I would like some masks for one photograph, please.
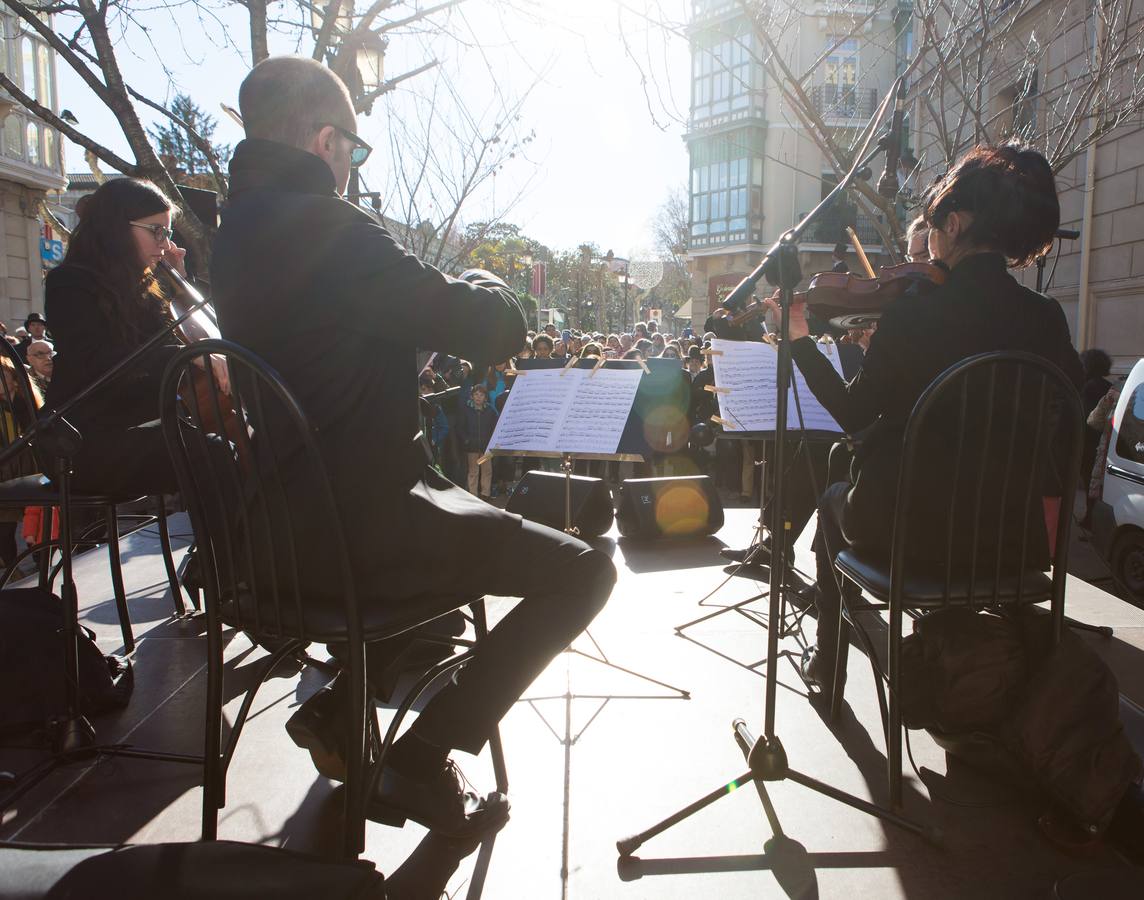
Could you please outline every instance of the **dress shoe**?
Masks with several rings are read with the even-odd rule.
[[[816,646],[805,648],[800,661],[799,670],[804,682],[824,692],[833,690],[834,669],[835,659],[833,650],[825,651]],[[845,687],[845,674],[844,673],[839,688]]]
[[[286,731],[297,746],[308,751],[315,767],[324,777],[337,781],[344,781],[346,776],[346,718],[345,701],[342,691],[335,689],[336,681],[318,691],[303,703],[285,724]]]
[[[417,781],[389,766],[383,770],[376,794],[369,802],[367,814],[370,819],[387,825],[400,826],[410,819],[441,835],[456,838],[467,838],[499,829],[508,819],[510,806],[506,796],[495,793],[484,799],[468,788],[468,783],[455,763],[450,758],[439,774],[425,782]]]

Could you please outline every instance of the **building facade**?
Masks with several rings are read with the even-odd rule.
[[[66,185],[60,134],[26,113],[4,91],[0,90],[0,239],[0,319],[12,329],[21,325],[30,312],[43,311],[43,277],[46,267],[58,262],[58,235],[46,235],[40,209],[49,192],[60,192]],[[22,23],[0,6],[0,71],[41,104],[57,112],[59,108],[56,93],[56,64],[54,51],[37,35],[23,27]]]
[[[689,186],[690,212],[688,258],[693,276],[692,319],[698,326],[727,293],[758,264],[767,248],[820,201],[837,182],[836,171],[769,75],[763,61],[770,52],[761,29],[773,40],[785,65],[794,73],[811,72],[804,85],[806,104],[846,147],[868,120],[895,79],[901,51],[895,5],[836,0],[808,4],[803,11],[761,3],[745,6],[736,0],[693,0],[689,33],[692,59],[690,115],[686,139],[690,160]],[[830,250],[846,237],[844,226],[853,226],[871,257],[877,257],[881,242],[874,224],[850,202],[842,202],[805,234],[801,243],[803,269],[807,276],[830,267]]]
[[[974,96],[982,125],[963,136],[954,130],[959,111],[967,108],[957,84],[960,74],[955,68],[944,79],[932,53],[926,53],[921,21],[914,22],[914,36],[921,50],[921,63],[915,71],[917,83],[934,84],[930,96],[945,94],[939,104],[919,96],[915,105],[913,138],[934,176],[948,153],[940,143],[954,133],[958,153],[982,138],[997,141],[1015,137],[1045,152],[1055,166],[1062,228],[1081,233],[1077,239],[1062,239],[1046,261],[1042,287],[1063,306],[1077,349],[1101,347],[1114,358],[1114,372],[1127,372],[1144,353],[1144,117],[1140,81],[1144,68],[1144,11],[1136,4],[1112,4],[1101,17],[1092,6],[1059,0],[1015,0],[992,9],[990,27],[994,39],[979,63],[973,47],[966,63],[987,73]],[[1018,275],[1027,285],[1036,287],[1037,269],[1031,267]],[[1104,132],[1102,123],[1122,115],[1120,127]],[[1100,137],[1089,143],[1095,127]]]

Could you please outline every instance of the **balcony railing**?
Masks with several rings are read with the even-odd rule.
[[[810,226],[804,237],[806,242],[833,245],[841,241],[848,243],[848,236],[845,230],[847,226],[853,227],[862,245],[869,250],[874,251],[881,247],[881,237],[872,218],[858,213],[849,207],[836,207],[825,212],[821,218]],[[795,224],[803,219],[807,213],[800,213]]]
[[[826,84],[813,86],[810,92],[810,98],[816,112],[824,119],[869,119],[876,109],[879,101],[877,90]]]

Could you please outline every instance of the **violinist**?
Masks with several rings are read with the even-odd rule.
[[[885,308],[858,375],[846,383],[809,339],[803,302],[792,304],[790,319],[793,357],[812,392],[849,434],[868,429],[851,465],[849,479],[830,485],[819,502],[819,526],[824,540],[816,543],[818,642],[803,655],[802,672],[808,682],[829,686],[833,677],[840,597],[833,567],[833,556],[849,544],[888,554],[903,432],[912,407],[926,387],[951,364],[985,351],[1030,351],[1057,365],[1079,386],[1082,372],[1064,314],[1055,302],[1020,285],[1006,268],[1027,266],[1050,245],[1061,218],[1053,173],[1045,158],[1035,151],[1013,144],[973,148],[928,193],[923,212],[931,258],[950,269],[945,283],[925,291],[911,288]],[[944,557],[944,531],[928,525],[943,521],[941,508],[920,508],[910,547],[911,559],[938,561]],[[950,439],[927,449],[925,457],[937,478],[953,467],[956,441]],[[1037,563],[1048,565],[1047,537],[1040,534]]]
[[[163,259],[182,273],[185,251],[171,243],[174,206],[152,183],[127,177],[107,181],[88,197],[62,264],[47,275],[45,305],[57,352],[46,404],[58,408],[172,322],[169,299],[154,273]],[[74,484],[78,490],[115,496],[175,493],[177,482],[158,423],[159,384],[167,361],[181,344],[175,337],[148,352],[138,363],[66,415],[83,437],[82,449],[74,460]]]
[[[929,227],[926,223],[924,216],[918,215],[907,228],[905,257],[907,262],[926,262],[930,261],[928,242]]]

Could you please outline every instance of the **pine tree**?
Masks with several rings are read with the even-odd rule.
[[[147,132],[155,144],[160,158],[178,182],[200,187],[218,189],[206,156],[191,140],[187,130],[172,121],[168,124],[152,126]],[[177,94],[169,107],[172,114],[183,121],[210,145],[220,162],[225,162],[230,153],[230,146],[215,144],[212,140],[217,121],[198,107],[189,95]]]

